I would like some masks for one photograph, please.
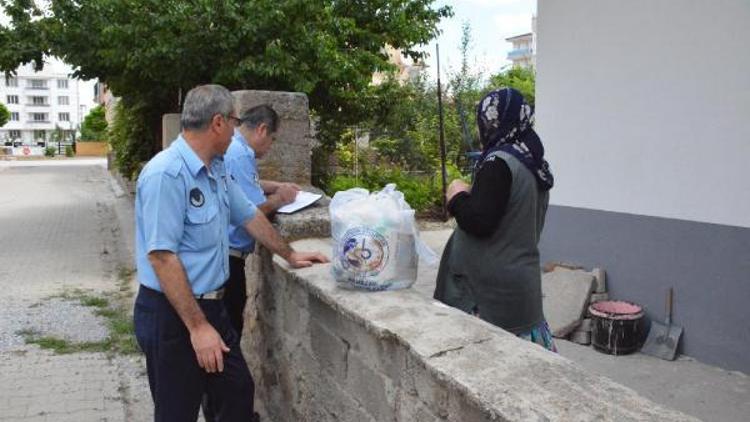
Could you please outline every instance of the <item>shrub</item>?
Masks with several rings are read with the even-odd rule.
[[[56,153],[56,148],[52,146],[47,146],[44,151],[44,155],[47,157],[54,157]]]
[[[74,155],[73,147],[69,145],[68,144],[65,148],[65,156],[68,157],[73,157]]]
[[[7,108],[4,104],[0,103],[0,127],[4,126],[10,119],[11,115],[10,111]]]
[[[95,106],[88,114],[85,118],[81,126],[81,141],[104,141],[107,133],[107,123],[105,117],[105,109],[101,106]]]
[[[410,174],[396,168],[391,168],[384,166],[374,166],[363,172],[358,179],[349,175],[340,175],[333,177],[328,185],[327,193],[332,196],[335,192],[356,187],[361,187],[373,191],[381,190],[386,184],[395,183],[398,190],[404,194],[405,199],[415,211],[427,211],[440,205],[442,192],[439,180],[430,175]]]
[[[109,129],[109,141],[115,156],[115,163],[118,170],[123,176],[135,180],[143,162],[147,161],[151,155],[151,147],[154,143],[154,136],[149,131],[146,122],[149,116],[145,106],[141,104],[127,105],[125,99],[121,99],[116,106],[112,124]]]

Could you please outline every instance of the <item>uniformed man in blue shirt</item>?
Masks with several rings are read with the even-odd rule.
[[[192,89],[186,96],[181,117],[182,133],[169,148],[159,153],[144,167],[138,179],[136,198],[136,259],[140,286],[134,310],[136,338],[146,357],[150,388],[155,405],[155,421],[183,421],[196,420],[202,395],[209,395],[218,421],[254,421],[257,417],[253,408],[254,383],[240,349],[238,337],[227,316],[222,298],[224,285],[229,275],[227,226],[231,223],[245,227],[255,239],[282,257],[294,268],[328,261],[321,253],[296,252],[281,239],[264,215],[248,200],[234,181],[226,175],[222,156],[229,145],[234,128],[240,122],[234,111],[234,99],[226,88],[216,85],[204,85]]]
[[[268,153],[275,138],[280,122],[278,115],[270,106],[264,104],[250,108],[240,114],[241,125],[236,128],[232,141],[224,157],[227,172],[239,185],[247,197],[269,218],[281,207],[289,203],[293,202],[300,188],[296,184],[275,182],[260,179],[257,167],[256,158],[260,159]],[[226,293],[223,299],[235,330],[241,336],[244,324],[244,309],[247,301],[245,267],[245,262],[248,255],[254,251],[255,244],[254,240],[243,227],[230,224],[229,231],[229,254],[230,276],[226,286]]]

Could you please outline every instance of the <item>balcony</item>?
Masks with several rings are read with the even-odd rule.
[[[36,104],[38,103],[26,103],[25,106],[30,107],[50,107],[50,104],[48,103]]]
[[[515,49],[508,52],[507,59],[510,60],[514,60],[528,57],[529,58],[533,55],[533,50],[529,48],[522,48],[520,49]]]
[[[29,85],[24,87],[26,91],[27,90],[49,90],[49,87],[47,86],[31,86]]]

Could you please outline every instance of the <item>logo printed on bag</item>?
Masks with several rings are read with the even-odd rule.
[[[337,257],[342,268],[354,274],[356,278],[377,276],[387,265],[389,257],[389,249],[387,240],[381,234],[374,230],[367,227],[358,227],[349,230],[343,235],[339,245]]]

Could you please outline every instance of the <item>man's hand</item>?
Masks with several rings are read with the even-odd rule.
[[[299,187],[293,184],[284,183],[284,184],[279,185],[273,195],[278,197],[278,201],[282,206],[294,202],[299,191]]]
[[[303,252],[293,251],[289,256],[287,261],[292,268],[298,268],[309,267],[316,263],[328,263],[329,259],[321,253],[317,252]]]
[[[286,186],[295,190],[298,191],[302,190],[300,186],[294,183],[288,182],[282,182],[278,184],[281,186]]]
[[[293,250],[289,244],[284,241],[265,216],[263,213],[257,213],[254,218],[245,222],[245,227],[248,233],[258,242],[262,244],[272,252],[278,255],[287,261],[291,267],[296,268],[307,267],[316,263],[324,263],[329,262],[328,258],[317,252],[298,252]]]
[[[278,209],[290,203],[294,202],[296,196],[300,189],[296,184],[290,183],[278,183],[274,182],[273,188],[270,192],[266,192],[267,196],[267,200],[258,207],[266,216],[273,216]]]
[[[461,192],[470,192],[470,185],[459,179],[454,179],[447,188],[446,193],[446,199],[449,203],[453,197],[457,194]]]
[[[217,332],[208,321],[193,295],[192,289],[187,281],[187,276],[180,260],[176,254],[170,251],[158,250],[149,253],[148,258],[156,273],[163,291],[169,301],[190,333],[190,338],[199,366],[210,373],[223,371],[223,353],[230,351]]]
[[[224,368],[223,361],[223,353],[231,351],[225,344],[220,336],[213,326],[207,322],[198,326],[190,332],[190,339],[195,352],[200,367],[204,369],[209,373],[222,372]]]
[[[294,183],[286,182],[279,182],[264,180],[260,180],[260,184],[263,191],[266,196],[276,193],[278,189],[282,186],[287,186],[299,191],[301,190],[300,186]]]

